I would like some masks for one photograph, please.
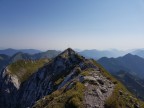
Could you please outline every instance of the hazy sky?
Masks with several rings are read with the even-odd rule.
[[[15,48],[19,49],[24,48],[32,48],[44,50],[49,49],[64,49],[68,47],[83,49],[108,49],[110,48],[123,49],[144,48],[144,0],[0,0],[0,48]]]

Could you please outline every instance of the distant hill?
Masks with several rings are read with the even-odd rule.
[[[125,55],[127,52],[116,50],[102,50],[104,51],[97,50],[93,49],[95,50],[85,50],[78,53],[84,56],[84,57],[89,58],[99,59],[103,57],[116,57]]]
[[[86,59],[78,54],[74,51],[72,49],[68,48],[57,56],[49,61],[49,59],[45,60],[46,59],[38,60],[24,60],[18,61],[9,65],[1,72],[0,77],[0,85],[1,89],[0,98],[0,104],[1,108],[59,108],[144,108],[144,103],[131,94],[121,83],[112,76],[101,66],[95,61],[91,59]]]
[[[36,60],[46,58],[53,58],[57,56],[57,55],[61,53],[60,51],[52,50],[48,50],[45,52],[37,53],[32,55],[32,54],[25,53],[21,52],[19,52],[13,55],[10,59],[11,62],[14,62],[20,60]]]
[[[4,54],[10,56],[11,56],[19,52],[21,52],[31,54],[40,53],[41,51],[40,50],[32,49],[19,49],[21,50],[13,49],[9,48],[9,49],[0,50],[0,54]]]
[[[11,57],[10,58],[9,63],[11,63],[15,62],[19,60],[28,60],[32,59],[32,55],[25,53],[19,52],[15,54]]]
[[[107,58],[105,57],[98,60],[99,63],[103,66],[111,73],[117,78],[131,91],[140,98],[144,100],[144,85],[143,87],[144,83],[144,59],[138,56],[130,54],[128,54],[122,57],[114,58]]]
[[[57,55],[61,53],[61,51],[52,50],[48,50],[45,52],[43,52],[32,55],[32,58],[35,59],[48,58],[53,58],[57,56]]]
[[[8,65],[9,64],[16,62],[20,60],[37,60],[45,58],[49,58],[50,59],[56,57],[59,53],[60,55],[60,51],[52,50],[47,50],[49,51],[33,54],[32,54],[21,52],[19,52],[15,51],[18,53],[13,54],[15,55],[9,56],[4,54],[0,54],[0,70],[4,67]]]
[[[144,58],[144,49],[139,49],[137,50],[136,50],[132,52],[131,53],[131,54],[140,56],[140,57]]]
[[[121,71],[119,70],[124,70],[134,75],[136,75],[140,77],[140,78],[144,78],[144,59],[136,55],[128,54],[122,57],[114,58],[107,58],[105,57],[98,60],[98,62],[102,65],[109,71],[112,73],[115,73]]]

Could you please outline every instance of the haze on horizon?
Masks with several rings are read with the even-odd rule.
[[[21,1],[19,0],[0,0],[0,48],[30,49],[30,48],[43,50],[50,49],[64,49],[68,47],[82,49],[107,49],[114,48],[122,50],[140,48],[144,48],[144,0],[90,0],[92,1],[86,0],[26,0]]]

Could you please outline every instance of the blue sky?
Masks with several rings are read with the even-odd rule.
[[[126,50],[124,49],[144,48],[144,0],[0,0],[0,48],[14,48],[19,49],[28,48],[32,48],[44,50],[51,49],[64,49],[68,47],[83,49],[107,49],[112,48],[121,49]]]

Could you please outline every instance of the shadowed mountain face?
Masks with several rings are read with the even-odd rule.
[[[122,82],[124,83],[127,88],[140,98],[144,100],[144,88],[143,84],[144,76],[144,67],[143,69],[144,63],[144,59],[138,56],[130,54],[128,54],[122,57],[114,58],[105,58],[107,57],[99,59],[98,62],[103,66],[110,72],[115,76]]]
[[[0,54],[0,72],[2,69],[3,68],[8,64],[9,60],[10,57],[6,55],[2,54]]]
[[[0,98],[0,104],[1,108],[25,108],[29,107],[38,108],[42,108],[46,107],[49,108],[58,108],[56,107],[63,108],[92,108],[96,107],[99,108],[116,108],[121,106],[125,108],[126,106],[131,108],[134,106],[143,107],[143,103],[135,98],[115,79],[108,73],[98,64],[94,60],[86,59],[78,54],[74,51],[69,48],[57,56],[51,60],[44,62],[39,61],[35,60],[27,61],[18,61],[14,63],[9,65],[1,72],[0,79],[0,91],[1,89]],[[130,104],[130,99],[132,101]],[[119,100],[116,99],[119,98]]]
[[[142,80],[135,76],[130,74],[130,73],[124,71],[120,71],[117,73],[113,75],[118,79],[124,84],[125,84],[126,87],[138,97],[143,100],[144,100],[144,84],[143,80]]]
[[[144,59],[138,56],[130,54],[128,54],[122,57],[114,58],[105,58],[107,57],[99,59],[98,62],[102,65],[109,71],[112,73],[115,73],[121,71],[119,70],[123,70],[129,72],[129,73],[137,76],[141,78],[144,78],[144,67],[143,69],[144,63]]]

